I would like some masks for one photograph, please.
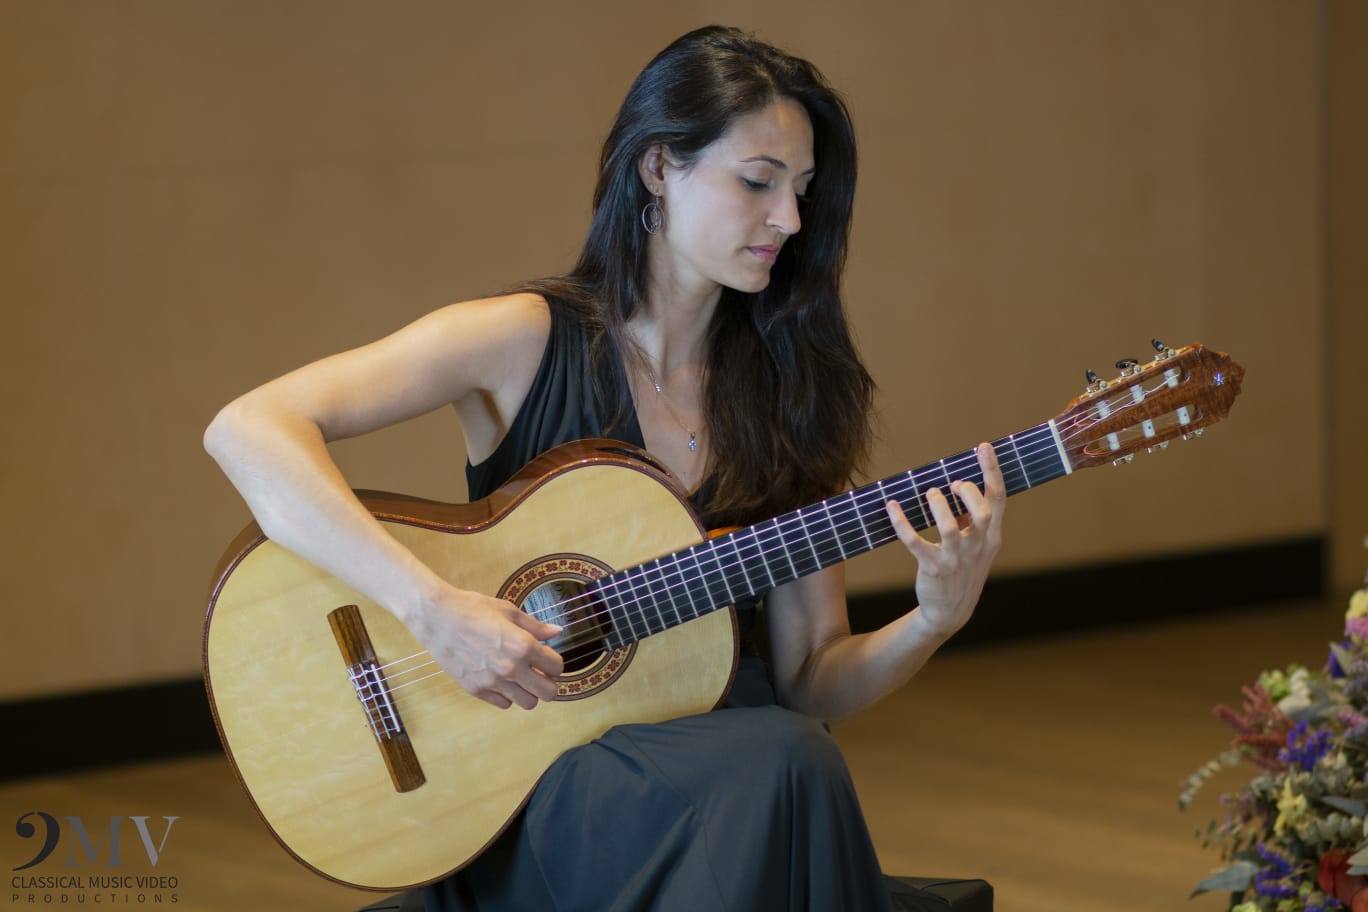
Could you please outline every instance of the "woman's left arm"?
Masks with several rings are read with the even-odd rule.
[[[843,563],[775,588],[766,598],[771,660],[780,704],[829,722],[855,714],[903,685],[922,667],[932,653],[969,620],[1000,544],[1006,489],[992,446],[984,442],[976,450],[986,486],[982,492],[971,482],[955,482],[951,487],[968,509],[968,515],[955,518],[943,492],[934,488],[925,494],[941,540],[936,544],[918,535],[895,500],[885,505],[896,534],[917,561],[916,608],[875,632],[851,635],[847,613]]]

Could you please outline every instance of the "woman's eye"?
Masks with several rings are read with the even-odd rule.
[[[764,182],[758,182],[743,178],[743,183],[752,190],[759,191],[767,189],[769,185]],[[806,194],[796,194],[797,199],[801,202],[807,202],[809,198]]]

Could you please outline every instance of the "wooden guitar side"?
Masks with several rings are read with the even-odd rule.
[[[544,772],[561,753],[625,722],[656,722],[713,709],[724,698],[735,669],[737,645],[735,611],[719,611],[636,643],[628,665],[609,685],[587,697],[540,704],[534,711],[500,710],[473,698],[445,673],[393,692],[425,781],[411,792],[396,791],[327,620],[334,608],[355,603],[381,663],[424,653],[389,670],[397,685],[438,669],[434,665],[406,678],[402,671],[427,659],[423,648],[394,616],[353,589],[266,538],[252,525],[225,554],[211,597],[204,640],[205,681],[221,738],[240,780],[272,833],[302,864],[335,881],[367,889],[399,890],[440,879],[468,864],[506,828]],[[497,595],[514,573],[547,555],[582,555],[615,570],[701,541],[704,532],[674,482],[647,462],[644,453],[614,441],[582,441],[547,451],[491,497],[470,505],[445,504],[378,492],[357,493],[396,538],[455,587]]]

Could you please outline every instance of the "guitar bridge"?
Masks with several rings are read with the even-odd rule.
[[[375,653],[359,609],[355,604],[338,607],[327,616],[337,641],[348,676],[396,790],[402,792],[414,790],[425,782],[425,776],[419,764],[392,693]]]

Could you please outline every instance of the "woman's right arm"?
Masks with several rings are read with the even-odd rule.
[[[556,692],[551,677],[562,671],[561,658],[543,642],[559,630],[539,622],[508,602],[452,587],[390,535],[357,498],[328,453],[326,443],[379,429],[473,396],[491,395],[514,377],[519,365],[538,363],[550,321],[545,302],[536,295],[513,295],[448,305],[375,342],[316,361],[254,389],[225,406],[206,429],[203,443],[237,489],[266,535],[389,609],[467,691],[502,709],[514,703],[528,709]]]

